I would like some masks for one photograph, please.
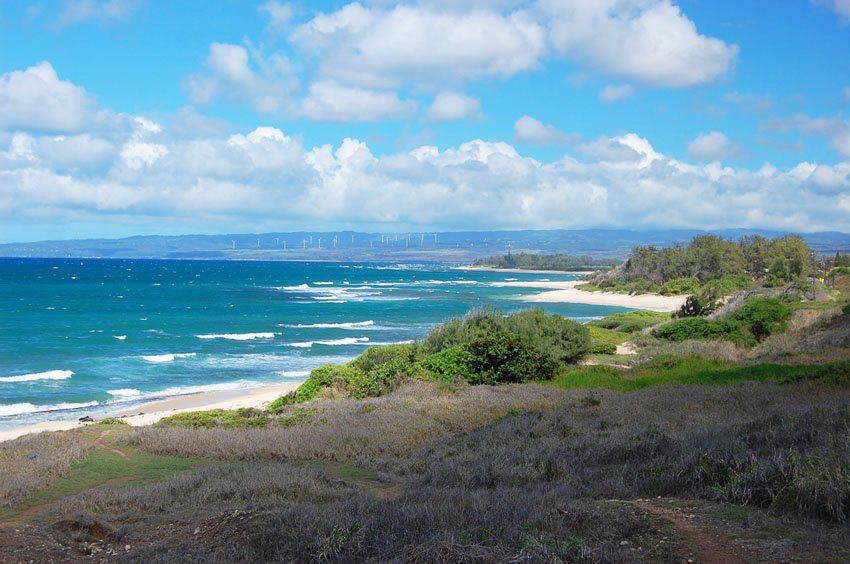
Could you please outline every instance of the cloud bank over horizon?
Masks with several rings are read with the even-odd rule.
[[[712,229],[742,227],[806,232],[848,229],[850,209],[850,121],[846,117],[850,79],[832,84],[830,111],[811,112],[802,97],[757,91],[736,77],[746,45],[705,31],[672,0],[442,1],[349,3],[325,11],[271,0],[246,9],[263,27],[238,43],[225,37],[195,44],[195,69],[172,81],[171,88],[186,97],[176,103],[149,106],[150,100],[113,104],[99,103],[104,85],[66,75],[58,54],[12,68],[0,66],[0,242],[34,238],[42,227],[54,238],[138,233],[211,232],[338,227],[389,230],[539,229],[604,227]],[[46,33],[71,34],[85,27],[127,26],[157,2],[56,2],[63,6],[59,21],[46,19]],[[843,3],[813,1],[802,6],[839,27],[845,25]],[[582,93],[581,102],[561,105],[552,90]],[[779,165],[769,155],[784,155]]]

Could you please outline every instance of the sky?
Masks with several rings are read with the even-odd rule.
[[[216,233],[346,229],[384,231],[617,228],[758,228],[797,232],[850,231],[850,0],[451,0],[332,2],[220,0],[0,0],[0,242],[161,234]]]

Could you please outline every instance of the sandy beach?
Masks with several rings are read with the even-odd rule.
[[[454,270],[469,271],[482,271],[508,273],[520,273],[543,274],[577,275],[584,276],[592,273],[592,271],[572,271],[550,270],[540,270],[516,268],[499,268],[484,266],[460,266],[458,267],[454,267]]]
[[[116,411],[108,414],[109,417],[119,417],[132,426],[142,426],[152,424],[167,416],[178,413],[214,409],[234,409],[246,407],[262,408],[279,397],[297,388],[301,382],[288,382],[253,388],[203,393],[188,395],[147,403],[129,410]],[[73,429],[85,425],[76,420],[59,420],[39,423],[25,426],[0,429],[0,442],[14,439],[27,434],[48,431],[59,431]]]
[[[630,295],[607,292],[592,292],[580,290],[575,287],[580,281],[569,281],[559,282],[502,282],[492,284],[498,287],[512,287],[545,289],[546,291],[524,298],[524,301],[539,303],[574,303],[596,305],[617,306],[658,311],[675,311],[683,305],[687,296],[662,296],[654,294]]]

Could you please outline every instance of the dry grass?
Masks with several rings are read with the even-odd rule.
[[[93,447],[92,440],[79,431],[32,434],[10,441],[0,443],[0,507],[11,507],[26,499],[31,492],[47,485],[52,481],[66,473],[72,464],[85,458],[88,451]]]
[[[237,429],[218,428],[206,429],[147,427],[130,434],[127,439],[130,444],[156,454],[205,457],[223,460],[307,460],[320,459],[328,461],[355,463],[365,457],[387,454],[400,455],[411,451],[428,441],[480,427],[514,410],[527,409],[552,409],[564,401],[564,395],[535,386],[461,386],[449,389],[447,385],[413,382],[390,396],[360,401],[349,399],[313,402],[315,412],[301,424],[289,426],[273,425],[261,428]]]
[[[65,500],[59,508],[69,515],[83,510],[101,520],[127,526],[125,542],[135,547],[124,559],[131,562],[380,561],[545,561],[598,562],[675,561],[674,555],[651,552],[662,548],[647,517],[632,507],[606,500],[666,496],[726,501],[763,508],[784,516],[806,516],[820,521],[819,531],[785,545],[786,554],[804,553],[809,542],[837,549],[850,541],[850,481],[850,391],[807,385],[761,385],[655,388],[629,394],[590,391],[560,392],[528,386],[466,388],[452,395],[418,383],[385,398],[360,403],[347,400],[315,403],[320,420],[288,428],[226,430],[144,429],[132,439],[141,446],[195,455],[208,448],[215,456],[252,459],[138,488],[103,488]],[[315,457],[352,460],[377,471],[380,481],[398,484],[397,496],[373,496],[369,490],[331,477],[321,465],[255,458],[297,459]],[[546,408],[530,411],[517,409],[520,405]],[[640,545],[647,547],[641,554],[627,547]]]

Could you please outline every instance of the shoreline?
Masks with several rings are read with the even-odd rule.
[[[630,308],[667,312],[679,309],[685,302],[687,296],[683,295],[675,296],[662,296],[655,294],[630,295],[607,292],[593,292],[577,289],[578,280],[557,282],[496,282],[491,285],[498,287],[531,288],[546,290],[529,296],[523,297],[523,301],[534,303],[572,303],[590,305],[616,306]]]
[[[454,270],[467,271],[480,271],[493,272],[516,273],[520,274],[524,273],[533,274],[551,274],[574,275],[581,275],[581,276],[593,273],[594,271],[572,271],[550,270],[541,270],[517,268],[501,268],[486,266],[474,266],[469,265],[465,266],[461,266],[453,267]]]
[[[117,410],[110,412],[102,418],[109,417],[119,418],[132,426],[145,426],[156,422],[165,417],[179,413],[216,409],[263,408],[277,398],[294,390],[304,382],[287,382],[256,387],[233,390],[205,392],[149,402],[130,409]],[[0,428],[0,443],[30,434],[48,431],[64,431],[83,427],[87,424],[74,419],[64,420],[46,421],[32,424],[5,428]]]

